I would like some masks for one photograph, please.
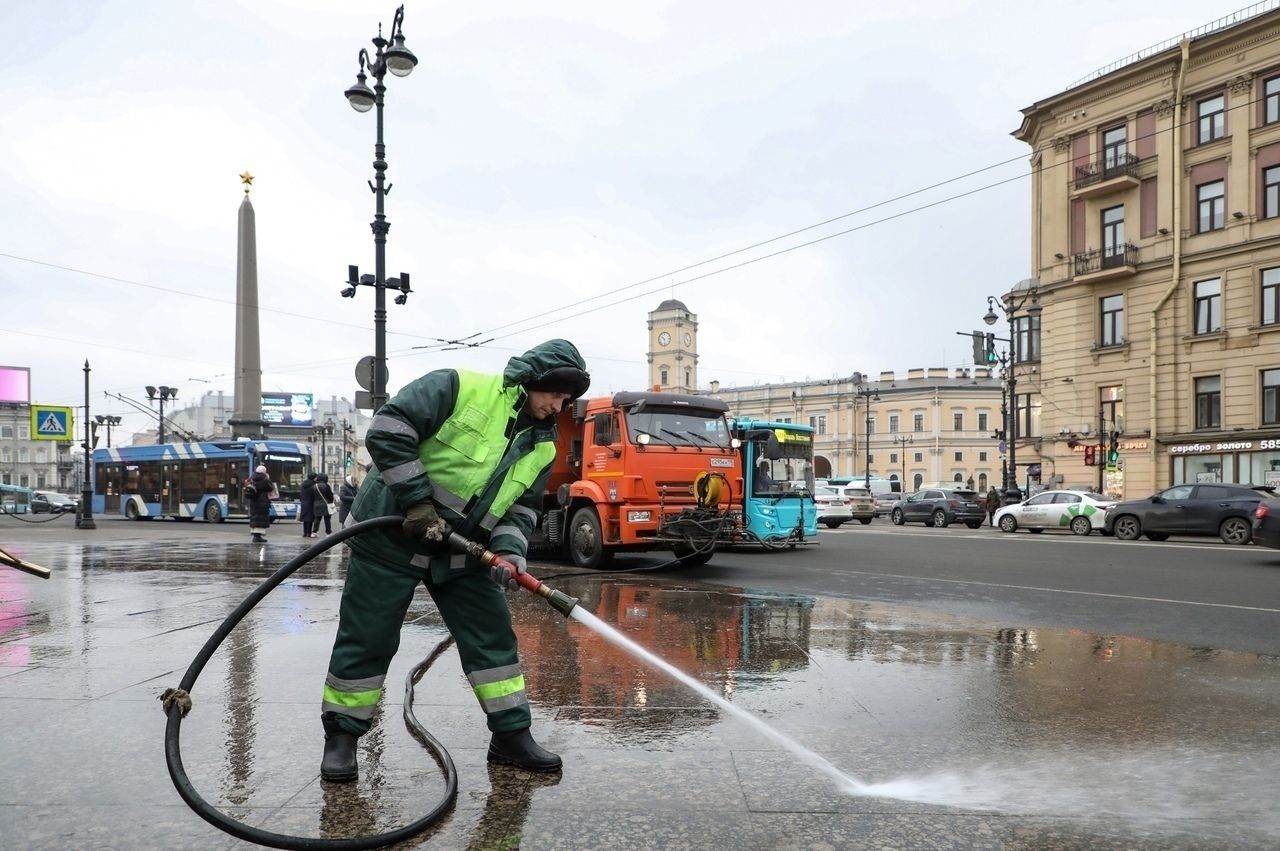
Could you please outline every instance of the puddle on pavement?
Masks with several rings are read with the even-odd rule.
[[[689,583],[676,574],[565,574],[546,568],[538,573],[610,626],[869,785],[864,794],[931,805],[1032,815],[1243,823],[1267,836],[1280,836],[1270,797],[1280,771],[1275,720],[1280,716],[1280,660],[1272,656],[1183,646],[1081,631],[1002,626],[902,607]],[[0,570],[0,687],[72,652],[127,648],[129,642],[169,630],[180,637],[162,668],[181,672],[224,614],[300,548],[167,543],[162,547],[131,545],[31,549],[30,558],[57,569],[57,577],[43,585]],[[327,661],[344,573],[341,554],[319,558],[276,591],[228,639],[197,686],[211,693],[223,720],[194,749],[221,754],[212,773],[222,805],[246,806],[289,787],[278,765],[303,734],[310,755],[315,731],[296,729],[297,703],[310,699]],[[554,719],[562,747],[774,751],[778,748],[574,620],[567,620],[529,594],[509,596],[535,716]],[[408,746],[397,732],[393,748],[382,738],[399,725],[399,671],[418,661],[444,633],[425,592],[412,606],[375,731],[363,742],[372,779],[387,756],[389,776],[400,772],[387,752]],[[470,731],[479,721],[454,658],[418,687],[446,741],[453,726]],[[302,783],[315,768],[308,759],[290,769]]]

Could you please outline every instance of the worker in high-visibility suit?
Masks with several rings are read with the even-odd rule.
[[[320,774],[325,781],[348,782],[357,778],[357,737],[367,732],[417,584],[424,582],[456,643],[463,669],[484,712],[491,732],[488,761],[538,771],[559,771],[561,758],[538,745],[530,733],[531,718],[504,589],[518,587],[510,571],[498,567],[489,572],[473,557],[452,554],[444,540],[447,527],[503,556],[523,573],[528,540],[543,507],[543,494],[555,454],[556,416],[566,404],[585,393],[591,381],[580,353],[568,340],[550,340],[509,361],[502,375],[447,369],[433,371],[412,382],[375,413],[365,443],[374,466],[364,480],[351,510],[356,520],[401,513],[406,517],[401,528],[378,529],[353,537],[336,638],[323,691],[322,716],[326,739]]]

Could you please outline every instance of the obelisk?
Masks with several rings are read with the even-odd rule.
[[[255,213],[249,197],[253,176],[247,172],[240,175],[245,195],[238,213],[234,395],[235,413],[229,421],[233,438],[262,437],[263,426],[261,415],[261,381],[262,377],[259,332]]]

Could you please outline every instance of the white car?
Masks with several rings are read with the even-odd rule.
[[[1068,529],[1074,534],[1084,536],[1095,530],[1104,530],[1106,512],[1115,502],[1104,495],[1087,491],[1069,490],[1044,491],[1023,502],[1006,506],[997,510],[994,516],[994,523],[1002,532],[1011,533],[1022,527],[1033,533],[1039,533],[1046,529]]]
[[[852,511],[849,503],[835,488],[822,486],[815,486],[814,498],[817,508],[817,521],[833,529],[853,519]]]

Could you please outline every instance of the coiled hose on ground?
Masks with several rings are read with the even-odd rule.
[[[400,828],[373,836],[338,839],[298,837],[275,833],[244,824],[223,813],[202,798],[191,783],[184,769],[180,752],[179,735],[182,718],[191,707],[190,693],[200,673],[221,644],[243,617],[271,591],[303,565],[344,540],[373,529],[399,526],[404,518],[394,515],[369,519],[347,527],[314,544],[292,559],[262,583],[232,611],[208,639],[188,668],[177,689],[167,689],[162,699],[167,717],[165,736],[166,761],[171,779],[180,796],[204,820],[237,838],[267,846],[286,849],[326,849],[330,851],[351,851],[384,847],[415,836],[445,815],[455,802],[457,791],[456,769],[446,749],[417,719],[413,711],[414,686],[436,660],[453,642],[446,638],[406,676],[403,715],[407,728],[431,753],[444,775],[445,789],[440,801],[424,816]]]

